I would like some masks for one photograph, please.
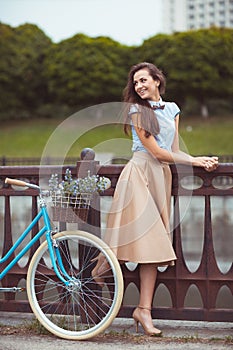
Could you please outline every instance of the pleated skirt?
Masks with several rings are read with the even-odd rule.
[[[108,218],[104,239],[114,252],[119,260],[123,262],[148,263],[154,263],[158,266],[173,265],[176,258],[176,256],[172,246],[169,221],[170,217],[171,187],[172,176],[169,166],[158,161],[149,154],[145,152],[134,152],[132,159],[125,166],[118,180]]]

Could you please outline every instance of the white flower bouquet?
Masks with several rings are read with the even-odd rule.
[[[59,182],[59,178],[57,174],[52,174],[49,180],[49,186],[53,204],[53,218],[55,221],[70,222],[79,222],[80,220],[85,221],[87,220],[88,211],[94,194],[103,192],[111,186],[111,182],[108,178],[97,175],[90,175],[90,171],[86,178],[81,178],[73,179],[70,169],[66,169],[64,180]]]

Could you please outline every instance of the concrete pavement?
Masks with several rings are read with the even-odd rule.
[[[0,342],[0,350],[55,350],[68,350],[72,349],[87,350],[94,350],[98,347],[102,350],[114,350],[124,348],[124,350],[144,350],[148,349],[153,350],[216,350],[233,349],[233,323],[180,321],[154,320],[155,325],[163,331],[163,338],[158,338],[148,337],[143,334],[143,331],[140,327],[140,332],[136,335],[133,320],[129,319],[116,318],[111,326],[102,334],[87,341],[70,341],[58,338],[52,335],[37,335],[33,332],[28,331],[27,333],[19,331],[21,325],[29,324],[35,317],[31,314],[8,313],[0,312],[0,329],[1,333]],[[4,332],[8,327],[12,330]]]

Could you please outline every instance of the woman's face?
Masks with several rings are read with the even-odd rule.
[[[159,101],[160,97],[159,89],[158,88],[160,83],[157,79],[156,82],[149,73],[150,72],[146,69],[141,69],[134,74],[133,79],[134,88],[136,93],[143,99],[145,99],[155,101]]]

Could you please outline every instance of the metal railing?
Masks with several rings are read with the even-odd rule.
[[[11,157],[1,156],[0,159],[0,166],[14,166],[29,165],[27,166],[34,165],[39,165],[41,161],[41,158],[37,157]],[[48,158],[44,158],[43,161],[46,164],[51,165],[55,165],[61,163],[59,162],[64,160],[62,159],[57,157],[46,157]],[[73,157],[67,157],[65,160],[65,161],[67,164],[71,164],[77,161],[77,159]]]
[[[0,166],[12,166],[39,165],[41,161],[41,158],[37,157],[13,157],[1,156],[0,159]],[[64,160],[63,158],[53,157],[48,157],[43,159],[43,163],[49,165],[55,165],[59,163]],[[233,163],[233,155],[220,155],[219,158],[219,162],[222,163]],[[117,163],[118,165],[121,161],[121,164],[125,164],[126,162],[125,158],[114,158],[113,156],[112,160],[112,164],[113,164]],[[67,164],[74,164],[77,160],[77,158],[73,157],[67,157],[65,160],[66,165]]]
[[[167,306],[154,305],[152,311],[154,318],[171,319],[205,320],[210,321],[233,321],[233,305],[232,301],[233,287],[233,262],[227,271],[223,273],[220,269],[217,260],[212,231],[211,204],[212,198],[233,198],[233,163],[223,163],[213,172],[209,173],[202,169],[185,166],[171,166],[173,177],[172,189],[173,203],[173,244],[178,260],[174,266],[159,270],[155,293],[163,286],[170,301]],[[15,239],[12,230],[13,221],[11,199],[20,196],[31,198],[32,209],[31,216],[35,215],[37,211],[37,197],[33,190],[18,191],[13,188],[4,185],[4,177],[22,178],[37,184],[41,176],[46,183],[52,173],[60,172],[65,173],[67,165],[61,166],[50,165],[46,166],[0,166],[0,199],[2,199],[3,213],[2,234],[3,239],[2,254],[6,253]],[[181,222],[181,214],[180,204],[182,199],[189,196],[200,197],[204,200],[203,231],[203,246],[199,266],[195,271],[191,271],[188,266],[182,240],[184,236],[183,228]],[[119,176],[125,165],[100,165],[94,158],[94,153],[88,153],[88,160],[85,160],[85,152],[82,152],[80,161],[75,165],[70,165],[69,168],[74,176],[84,176],[88,171],[109,177],[113,186],[104,193],[104,196],[112,196]],[[1,293],[0,298],[0,311],[11,311],[30,312],[30,308],[26,297],[19,297],[12,293]],[[30,259],[36,248],[29,252],[28,261],[23,265],[17,265],[2,281],[2,286],[17,286],[25,280]],[[82,224],[81,229],[89,230],[97,235],[101,235],[101,218],[99,209],[101,204],[99,197],[94,209],[90,211],[87,224]],[[139,278],[138,267],[132,270],[126,265],[122,265],[126,293],[133,284],[133,295],[139,288]],[[125,298],[119,314],[120,317],[131,317],[134,304],[131,297],[128,302]],[[187,295],[193,285],[201,301],[198,306],[187,305],[186,300]],[[223,289],[228,292],[229,298],[228,305],[222,306],[217,303]],[[229,245],[232,241],[233,229],[230,236],[225,236],[225,232],[222,230],[218,232],[221,241],[229,239]],[[61,223],[59,229],[65,229],[66,225]],[[231,260],[233,255],[231,246]]]

